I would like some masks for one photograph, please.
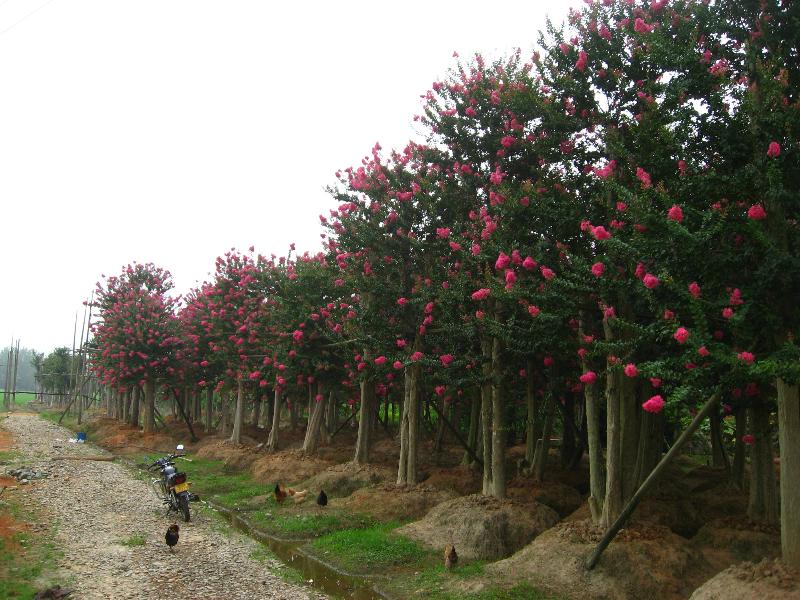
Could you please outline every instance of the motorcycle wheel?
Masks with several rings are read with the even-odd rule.
[[[189,498],[187,494],[181,494],[178,498],[179,509],[183,516],[184,522],[190,522],[190,517]]]

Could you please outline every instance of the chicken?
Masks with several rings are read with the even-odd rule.
[[[176,524],[172,524],[168,529],[166,533],[165,538],[166,543],[169,547],[171,552],[174,552],[173,547],[178,544],[179,538],[179,526]]]
[[[274,491],[276,502],[281,503],[289,496],[291,496],[296,504],[303,502],[306,498],[307,490],[298,491],[291,488],[286,488],[278,483],[275,487]]]
[[[449,570],[457,566],[458,558],[455,548],[453,544],[448,544],[445,548],[444,552],[444,556],[445,568]]]
[[[324,507],[326,506],[328,502],[328,498],[324,490],[321,490],[318,496],[316,501],[319,506]]]
[[[69,597],[74,592],[71,590],[63,588],[59,585],[56,586],[37,593],[33,598],[33,600],[62,600]]]

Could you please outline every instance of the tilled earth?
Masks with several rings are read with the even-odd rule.
[[[127,468],[112,462],[85,460],[61,460],[65,457],[98,456],[108,453],[89,444],[68,443],[71,432],[33,415],[12,415],[0,422],[14,437],[12,449],[19,453],[15,463],[2,471],[23,466],[30,471],[48,474],[24,484],[28,501],[34,503],[54,527],[55,542],[64,554],[58,563],[70,588],[76,590],[71,598],[90,600],[172,598],[207,600],[218,599],[279,599],[292,600],[325,598],[317,592],[283,581],[273,571],[281,565],[276,561],[260,562],[249,557],[258,543],[236,532],[222,533],[209,512],[192,503],[192,520],[186,524],[175,515],[169,516],[147,482],[136,478]],[[165,530],[173,522],[180,524],[180,540],[173,554],[164,542]],[[146,540],[144,545],[126,545],[122,543],[135,537]]]

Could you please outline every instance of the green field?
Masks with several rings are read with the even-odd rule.
[[[13,404],[18,407],[22,407],[27,406],[28,403],[35,400],[35,394],[31,392],[17,392],[15,395]],[[3,390],[0,388],[0,398],[2,398],[2,394]]]

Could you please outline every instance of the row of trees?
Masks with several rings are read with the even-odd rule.
[[[307,450],[315,446],[322,423],[341,401],[359,410],[355,462],[368,462],[382,407],[401,406],[398,484],[416,481],[422,404],[438,414],[442,427],[450,423],[483,468],[484,494],[506,495],[505,451],[510,431],[524,431],[531,475],[541,477],[553,424],[560,422],[565,466],[589,453],[591,516],[608,527],[661,457],[665,440],[686,413],[709,410],[715,465],[728,462],[720,431],[723,416],[735,418],[736,442],[730,469],[734,482],[744,485],[746,446],[750,446],[750,518],[782,522],[785,558],[800,565],[800,397],[798,393],[798,216],[800,110],[799,7],[786,1],[601,1],[572,12],[564,28],[547,27],[532,58],[516,54],[488,65],[480,55],[461,62],[428,92],[416,118],[426,140],[386,154],[377,144],[359,166],[340,171],[330,191],[338,205],[321,218],[325,251],[277,258],[232,251],[217,260],[214,278],[180,299],[173,296],[170,274],[152,265],[133,264],[97,286],[100,322],[93,331],[93,371],[114,390],[143,390],[145,432],[154,428],[156,386],[236,392],[232,439],[239,441],[248,398],[256,416],[264,398],[273,398],[269,448],[278,448],[280,407],[285,400],[293,422],[308,399]],[[771,416],[778,412],[782,500],[779,504],[772,461]],[[207,392],[209,428],[212,394]]]

